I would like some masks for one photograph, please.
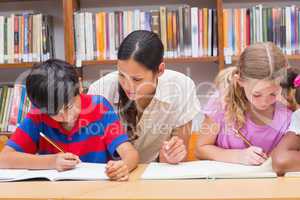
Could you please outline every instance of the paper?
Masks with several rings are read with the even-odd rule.
[[[199,161],[187,162],[174,165],[163,163],[151,163],[146,169],[143,175],[142,174],[142,179],[184,179],[207,178],[272,178],[277,176],[273,171],[271,165],[271,161],[270,159],[260,166],[250,166],[235,164],[213,161]]]
[[[76,168],[71,170],[60,172],[59,172],[55,170],[28,170],[0,169],[0,182],[7,181],[15,181],[32,179],[41,178],[47,179],[51,181],[66,180],[104,180],[108,179],[108,178],[105,173],[105,168],[106,164],[86,163],[80,163]]]

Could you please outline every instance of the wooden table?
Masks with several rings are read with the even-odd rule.
[[[162,199],[166,200],[177,199],[199,199],[203,200],[222,199],[226,200],[241,199],[245,200],[260,199],[276,199],[280,200],[289,199],[300,199],[300,178],[257,179],[213,180],[206,180],[148,181],[138,180],[143,171],[146,166],[142,165],[132,173],[129,182],[121,182],[99,181],[95,182],[85,181],[72,181],[56,182],[40,181],[24,182],[0,183],[0,199],[10,200],[15,199],[67,199],[71,200],[114,199],[141,199],[145,200]]]

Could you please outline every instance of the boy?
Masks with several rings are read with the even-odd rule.
[[[128,136],[123,130],[119,119],[109,102],[104,98],[100,96],[80,94],[79,89],[79,80],[76,72],[73,66],[63,61],[54,59],[49,60],[35,65],[26,79],[26,86],[27,94],[33,106],[31,110],[7,143],[0,155],[0,168],[52,169],[55,169],[60,171],[72,169],[80,162],[108,163],[106,173],[110,179],[120,181],[128,180],[128,173],[137,166],[138,160],[138,153],[128,141]],[[42,133],[48,138],[61,148],[64,152],[61,152],[46,140],[40,133]]]

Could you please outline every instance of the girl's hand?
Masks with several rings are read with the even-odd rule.
[[[79,164],[81,162],[78,156],[71,153],[59,153],[54,155],[54,168],[58,171],[64,171],[72,169],[74,169],[78,163]]]
[[[173,136],[169,141],[165,141],[160,151],[160,158],[164,157],[165,158],[165,162],[172,164],[177,164],[185,159],[185,158],[187,154],[186,146],[184,144],[183,140],[176,136]]]
[[[109,178],[114,181],[128,181],[129,177],[129,171],[128,167],[125,163],[125,162],[121,160],[117,161],[112,161],[112,160],[108,162],[106,166],[106,173]]]
[[[244,149],[240,151],[237,159],[238,159],[237,161],[242,164],[247,165],[260,165],[264,162],[265,162],[268,156],[263,152],[262,148],[254,146],[251,146],[250,148]]]

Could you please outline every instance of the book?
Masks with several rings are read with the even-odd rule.
[[[284,177],[297,178],[299,178],[300,176],[300,172],[295,172],[297,171],[293,172],[289,172],[285,173]]]
[[[7,115],[5,118],[6,122],[5,129],[6,130],[13,133],[19,124],[24,118],[27,113],[31,107],[31,104],[29,99],[26,94],[26,89],[24,85],[19,84],[15,84],[13,88],[8,88],[10,89],[12,94],[9,96],[11,96],[9,102],[11,102],[11,105],[8,104],[8,110]],[[5,94],[1,93],[0,99]]]
[[[266,161],[260,166],[248,166],[244,165],[227,163],[215,161],[206,161],[208,160],[199,161],[185,162],[175,165],[164,163],[150,163],[143,174],[141,178],[146,180],[171,179],[209,179],[207,178],[216,179],[222,179],[245,178],[275,178],[277,177],[276,173],[272,169],[272,162],[270,158]]]
[[[71,170],[60,172],[59,172],[55,170],[34,170],[12,169],[0,169],[0,182],[7,182],[27,180],[36,179],[45,179],[50,181],[73,180],[83,180],[92,181],[103,180],[107,180],[108,178],[105,173],[105,168],[106,164],[86,163],[80,163],[76,168]]]
[[[0,63],[4,63],[4,16],[0,16]]]
[[[162,42],[165,49],[166,51],[168,47],[167,44],[167,12],[166,14],[167,10],[166,7],[160,7],[160,30],[161,34],[160,37]]]
[[[192,42],[192,57],[198,57],[199,55],[199,41],[198,43],[199,35],[199,28],[198,30],[199,24],[198,25],[199,20],[198,13],[198,8],[196,7],[192,7],[191,10],[191,20],[192,32],[191,30],[192,36],[191,34]]]

